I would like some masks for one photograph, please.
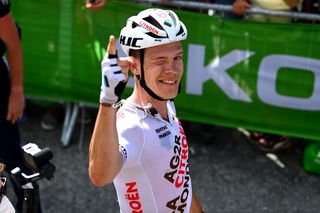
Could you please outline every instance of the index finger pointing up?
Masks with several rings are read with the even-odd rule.
[[[112,35],[110,35],[109,39],[108,48],[107,46],[107,51],[109,56],[112,55],[116,55],[116,40],[114,36]]]

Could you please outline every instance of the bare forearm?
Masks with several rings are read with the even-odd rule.
[[[235,14],[240,15],[244,15],[247,9],[251,7],[251,3],[250,5],[249,1],[245,0],[235,0],[232,7],[232,12]]]
[[[1,18],[0,19],[0,38],[3,42],[6,49],[9,68],[10,71],[11,89],[10,95],[8,101],[8,108],[6,118],[6,120],[14,124],[18,118],[19,119],[23,115],[24,105],[23,77],[23,63],[22,50],[19,37],[18,31],[15,22],[12,17],[10,13],[9,13]]]
[[[7,57],[10,71],[11,77],[11,86],[13,90],[23,90],[23,62],[22,51],[21,47],[19,43],[16,44],[18,45],[11,46],[7,48]]]
[[[11,76],[11,82],[12,88],[17,88],[22,89],[23,85],[23,54],[18,32],[16,25],[10,13],[1,20],[1,25],[0,27],[1,31],[0,37],[3,41],[6,47],[7,55],[8,62]]]
[[[98,186],[102,186],[111,183],[120,170],[122,162],[121,155],[118,149],[118,138],[116,128],[116,110],[111,107],[107,107],[100,105],[100,106],[96,121],[89,148],[89,175],[91,180],[94,184]]]
[[[190,213],[200,213],[204,212],[202,207],[196,195],[194,189],[192,195],[192,200],[191,204]]]

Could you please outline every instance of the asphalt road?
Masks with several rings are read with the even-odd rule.
[[[308,141],[294,139],[294,144],[288,149],[275,153],[285,166],[283,169],[267,157],[265,152],[261,151],[254,145],[248,142],[244,136],[235,129],[215,126],[203,126],[192,122],[185,130],[188,138],[190,149],[190,164],[193,186],[206,212],[228,213],[287,212],[297,212],[318,213],[320,200],[320,177],[306,173],[303,169],[303,150]],[[64,148],[60,142],[61,132],[61,126],[55,130],[51,131],[42,130],[40,126],[42,111],[32,107],[27,112],[26,118],[20,125],[21,134],[23,143],[35,142],[41,148],[50,147],[54,154],[54,158],[50,161],[57,167],[54,180],[50,181],[43,179],[39,181],[42,206],[45,213],[77,213],[81,212],[108,213],[119,212],[115,191],[113,185],[97,188],[90,183],[87,172],[88,162],[88,147],[93,127],[93,122],[86,125],[83,137],[83,143],[79,144],[80,134],[80,123],[77,122],[70,146]],[[94,120],[96,109],[90,109],[89,114]],[[9,184],[9,198],[14,202],[15,198],[11,192]]]

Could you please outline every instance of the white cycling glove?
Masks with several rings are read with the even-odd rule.
[[[120,98],[120,96],[124,90],[127,82],[126,83],[127,80],[124,74],[122,73],[121,68],[117,63],[117,55],[113,55],[106,53],[103,60],[101,64],[102,72],[102,80],[100,96],[100,103],[105,104],[111,105],[116,103]]]

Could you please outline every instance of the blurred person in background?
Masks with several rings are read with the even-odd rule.
[[[232,12],[227,11],[221,12],[217,11],[217,14],[222,16],[223,18],[230,19],[241,19],[242,17],[242,15],[236,14]],[[234,2],[234,0],[211,0],[210,2],[217,4],[226,5],[232,6]]]
[[[17,123],[18,119],[22,117],[24,109],[25,103],[23,83],[23,60],[22,49],[20,41],[18,28],[10,12],[10,2],[7,0],[1,0],[0,3],[0,157],[6,165],[6,171],[10,174],[11,170],[17,167],[20,167],[22,171],[28,174],[29,169],[25,166],[20,141],[20,136]],[[24,192],[14,181],[11,181],[17,198],[16,210],[18,213],[22,212]],[[40,205],[39,206],[39,212],[41,212]],[[5,57],[5,52],[6,54],[6,60]]]
[[[92,10],[96,10],[101,8],[105,6],[110,0],[86,0],[86,1],[85,5],[87,9]]]
[[[235,0],[233,6],[233,12],[238,15],[245,15],[246,9],[251,8],[251,7],[269,10],[282,11],[294,11],[302,2],[302,0],[249,0]],[[290,18],[286,17],[269,16],[265,15],[257,14],[251,14],[247,16],[248,19],[262,21],[284,22],[290,22],[291,20]]]
[[[246,0],[235,0],[233,4],[233,11],[235,14],[244,16],[248,8],[254,7],[268,10],[285,11],[293,11],[301,4],[301,0],[250,0],[252,1]],[[291,143],[290,139],[286,136],[266,133],[253,131],[248,131],[244,129],[240,129],[248,138],[252,142],[258,146],[261,150],[271,152],[290,147]],[[286,17],[282,17],[270,16],[258,14],[249,14],[246,18],[250,20],[262,21],[264,22],[268,21],[277,22],[290,22],[292,18]]]
[[[303,7],[302,12],[311,13],[320,14],[320,0],[303,0]]]

